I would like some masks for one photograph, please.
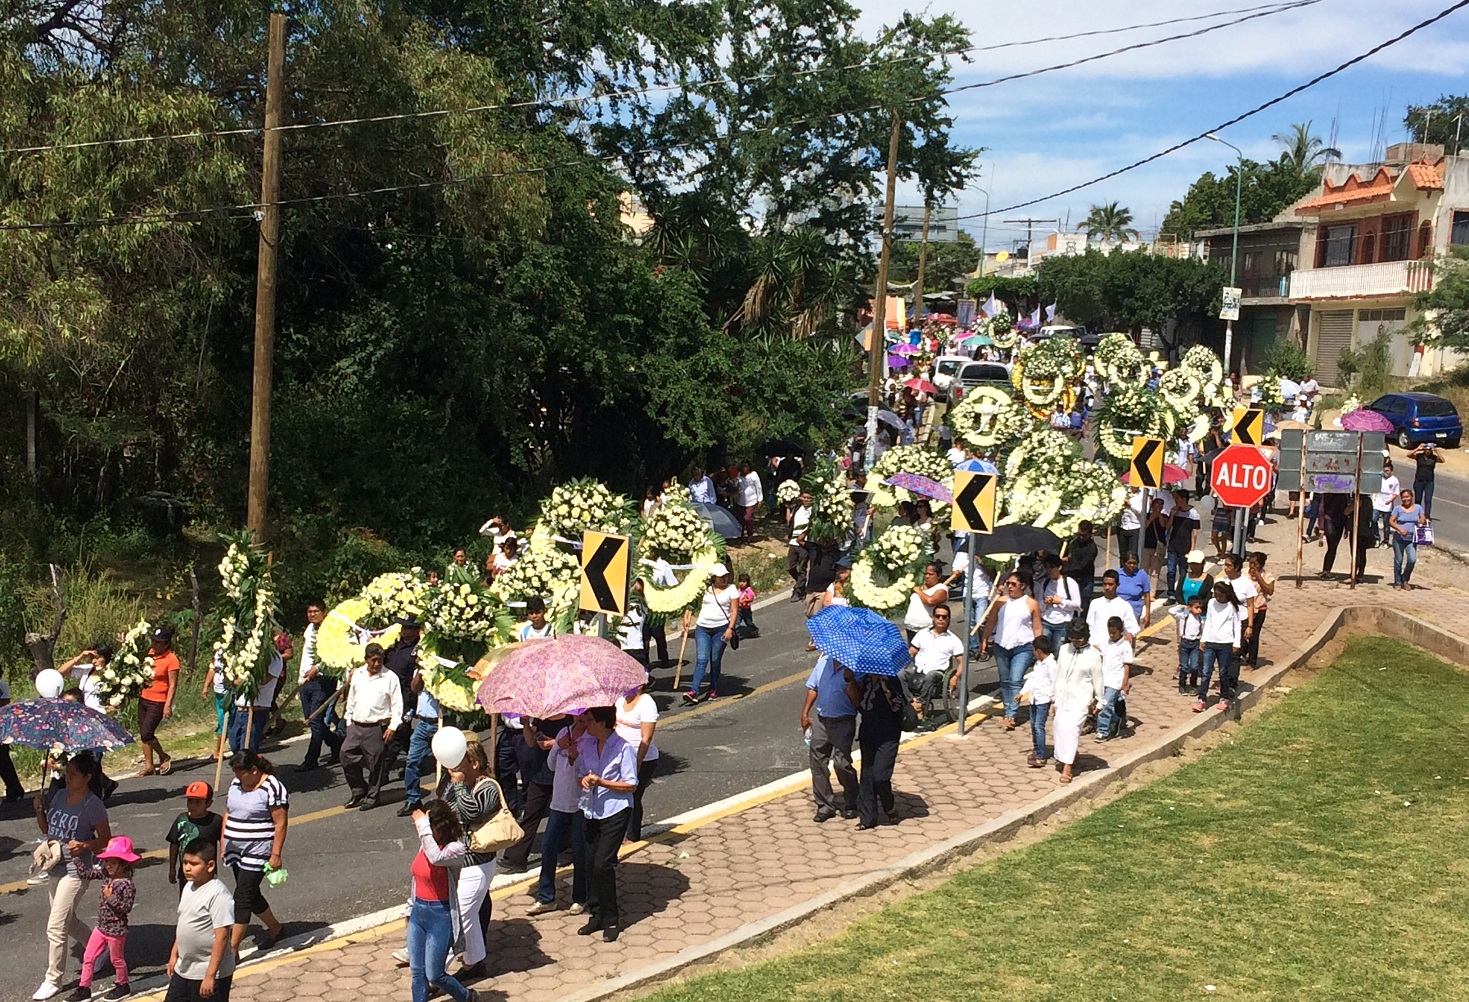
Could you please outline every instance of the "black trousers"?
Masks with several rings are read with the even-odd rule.
[[[522,838],[505,849],[503,853],[503,861],[507,864],[516,867],[524,867],[527,863],[536,834],[541,823],[548,812],[553,786],[530,782],[526,787],[524,799],[524,813],[520,820],[524,834]]]
[[[1322,573],[1327,574],[1331,572],[1339,545],[1343,537],[1346,528],[1328,524],[1325,529],[1325,535],[1326,551],[1323,564]]]
[[[360,796],[371,802],[378,802],[386,770],[387,760],[385,735],[386,723],[368,725],[360,724],[350,724],[339,751],[339,759],[343,769],[344,777],[354,798]]]
[[[649,787],[656,774],[659,760],[655,758],[643,762],[639,768],[637,788],[634,795],[634,803],[626,837],[634,841],[640,840],[642,836],[643,814],[643,798],[645,790]]]
[[[656,625],[648,624],[644,626],[644,638],[646,651],[650,657],[655,645],[658,652],[658,663],[663,663],[669,661],[668,646],[665,623],[661,618]]]
[[[1252,628],[1250,635],[1243,643],[1240,655],[1240,659],[1245,663],[1253,667],[1257,662],[1260,637],[1268,610],[1256,610],[1251,624]]]
[[[524,744],[520,728],[506,727],[502,719],[494,751],[494,768],[496,781],[500,784],[510,811],[519,819],[526,799],[520,785],[520,773],[518,747]]]
[[[200,993],[202,982],[183,978],[175,973],[169,981],[163,1002],[228,1002],[232,983],[232,977],[219,978],[215,981],[213,994],[206,1000]]]
[[[584,828],[589,868],[587,911],[605,926],[621,926],[617,896],[616,868],[619,850],[627,831],[633,808],[627,808],[607,818],[601,819],[586,818]]]
[[[17,799],[24,796],[24,787],[19,778],[12,759],[10,745],[6,744],[0,744],[0,779],[5,787],[5,795],[7,799]]]
[[[892,783],[898,751],[899,735],[872,735],[862,734],[858,741],[862,759],[859,782],[857,805],[860,824],[873,825],[878,824],[879,806],[884,813],[890,813],[896,808]]]

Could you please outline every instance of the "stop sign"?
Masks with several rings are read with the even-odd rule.
[[[1214,460],[1210,476],[1211,487],[1222,503],[1229,507],[1250,508],[1271,493],[1272,479],[1271,463],[1257,446],[1234,444],[1221,451]]]

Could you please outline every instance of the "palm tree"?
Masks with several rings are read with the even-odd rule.
[[[1320,170],[1326,161],[1341,159],[1341,152],[1337,148],[1325,146],[1323,140],[1311,132],[1312,122],[1293,124],[1288,133],[1271,135],[1272,140],[1282,145],[1282,160],[1292,164],[1302,174],[1312,173]]]
[[[1115,201],[1104,205],[1093,205],[1086,220],[1081,224],[1081,228],[1087,232],[1089,241],[1095,239],[1103,243],[1110,241],[1125,243],[1129,238],[1137,239],[1140,233],[1131,226],[1133,219],[1132,212]]]

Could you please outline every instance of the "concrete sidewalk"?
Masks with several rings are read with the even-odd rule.
[[[902,746],[895,780],[901,823],[864,832],[839,819],[816,825],[808,792],[770,792],[644,843],[626,855],[619,872],[625,932],[615,945],[575,935],[583,919],[560,912],[531,919],[525,881],[497,892],[489,948],[490,977],[472,987],[505,999],[591,999],[658,978],[707,956],[791,924],[833,900],[859,893],[962,843],[1023,823],[1039,807],[1049,810],[1123,774],[1149,755],[1162,755],[1190,733],[1217,725],[1221,713],[1192,714],[1193,697],[1179,695],[1172,676],[1177,662],[1171,618],[1153,625],[1141,647],[1128,708],[1136,731],[1106,745],[1083,737],[1077,784],[1060,788],[1054,769],[1028,769],[1029,727],[1006,732],[995,719],[981,719],[963,741],[946,729]],[[359,997],[404,999],[409,995],[408,976],[388,955],[403,944],[403,922],[396,921],[363,933],[240,969],[231,995],[238,1002],[286,1002],[291,999],[351,1002]],[[1352,589],[1308,575],[1319,566],[1318,550],[1307,556],[1308,579],[1300,590],[1291,577],[1280,580],[1261,642],[1261,669],[1244,673],[1243,684],[1274,679],[1312,633],[1348,605],[1395,608],[1453,631],[1469,614],[1469,595],[1449,585],[1405,594],[1376,583]],[[1274,571],[1294,570],[1293,523],[1279,521],[1263,530]],[[1447,582],[1463,568],[1441,557],[1420,563],[1420,576]],[[1368,580],[1391,573],[1389,550],[1372,553]],[[343,847],[341,879],[351,880],[351,847]]]

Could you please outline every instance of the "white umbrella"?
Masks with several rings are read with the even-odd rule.
[[[1287,399],[1291,399],[1299,395],[1301,388],[1300,384],[1294,381],[1288,379],[1282,378],[1280,382],[1280,393],[1282,398]]]

